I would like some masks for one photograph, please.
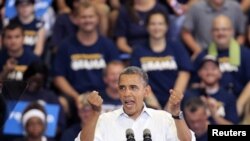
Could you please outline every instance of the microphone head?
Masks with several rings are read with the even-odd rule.
[[[130,128],[126,130],[126,137],[129,138],[134,138],[134,133],[132,129]]]
[[[144,129],[143,133],[143,137],[146,138],[151,138],[151,134],[150,130],[146,128],[147,129]]]

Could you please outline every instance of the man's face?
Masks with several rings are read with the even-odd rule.
[[[213,85],[219,82],[219,81],[221,77],[221,72],[219,68],[214,62],[208,61],[207,62],[206,61],[200,69],[198,73],[200,78],[201,78],[202,82],[203,82],[207,85]]]
[[[94,8],[92,7],[88,7],[90,8],[82,8],[77,12],[79,12],[78,15],[77,19],[78,21],[78,26],[80,29],[81,30],[88,33],[92,32],[96,30],[98,25],[98,18],[97,13],[96,13]]]
[[[84,124],[88,122],[91,118],[94,112],[91,106],[89,105],[84,105],[83,107],[79,108],[78,109],[78,116],[79,116],[82,123]]]
[[[213,23],[212,32],[212,36],[215,43],[219,46],[224,47],[228,47],[229,44],[231,39],[233,36],[233,32],[234,32],[229,22],[225,20],[226,21],[220,20],[218,20]]]
[[[105,75],[104,80],[107,86],[108,87],[114,90],[118,90],[118,86],[119,76],[122,71],[125,68],[121,65],[118,65],[114,64],[113,66],[112,64],[110,65],[105,69],[107,69],[106,72],[106,77]]]
[[[201,107],[196,110],[198,111],[192,112],[188,109],[185,109],[185,119],[190,128],[190,129],[194,131],[196,135],[200,136],[204,134],[207,130],[207,118],[206,111],[204,107]]]
[[[135,119],[139,116],[142,110],[143,106],[143,101],[144,97],[148,94],[149,90],[149,86],[146,86],[142,78],[137,74],[124,74],[120,76],[119,85],[119,91],[121,102],[122,102],[125,113],[129,115],[131,117]]]
[[[22,17],[26,17],[26,18],[32,15],[34,11],[34,5],[30,3],[19,3],[21,4],[17,5],[17,9],[18,15]]]
[[[4,42],[4,44],[10,52],[11,51],[16,51],[20,50],[23,46],[23,34],[21,29],[19,28],[15,28],[17,29],[10,30],[6,30],[6,31],[3,42]]]

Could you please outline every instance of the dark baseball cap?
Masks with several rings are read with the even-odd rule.
[[[214,56],[211,55],[207,55],[203,57],[205,58],[202,59],[202,61],[199,66],[199,69],[203,67],[203,65],[207,62],[211,62],[215,64],[215,65],[219,67],[219,63],[217,58]]]
[[[33,4],[35,3],[35,0],[16,0],[15,5],[16,6],[22,3]]]

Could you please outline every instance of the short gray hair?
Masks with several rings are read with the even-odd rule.
[[[147,87],[149,80],[147,73],[140,68],[135,66],[128,66],[130,67],[126,67],[120,74],[119,79],[120,82],[120,77],[123,75],[136,74],[140,76],[144,82],[144,83]]]

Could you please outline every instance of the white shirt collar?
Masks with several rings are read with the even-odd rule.
[[[150,117],[152,117],[152,114],[148,107],[144,104],[146,103],[143,103],[143,109],[140,115],[139,116],[139,117],[145,114]],[[117,110],[117,118],[122,117],[126,117],[130,118],[125,112],[123,108],[123,105],[121,108]]]

